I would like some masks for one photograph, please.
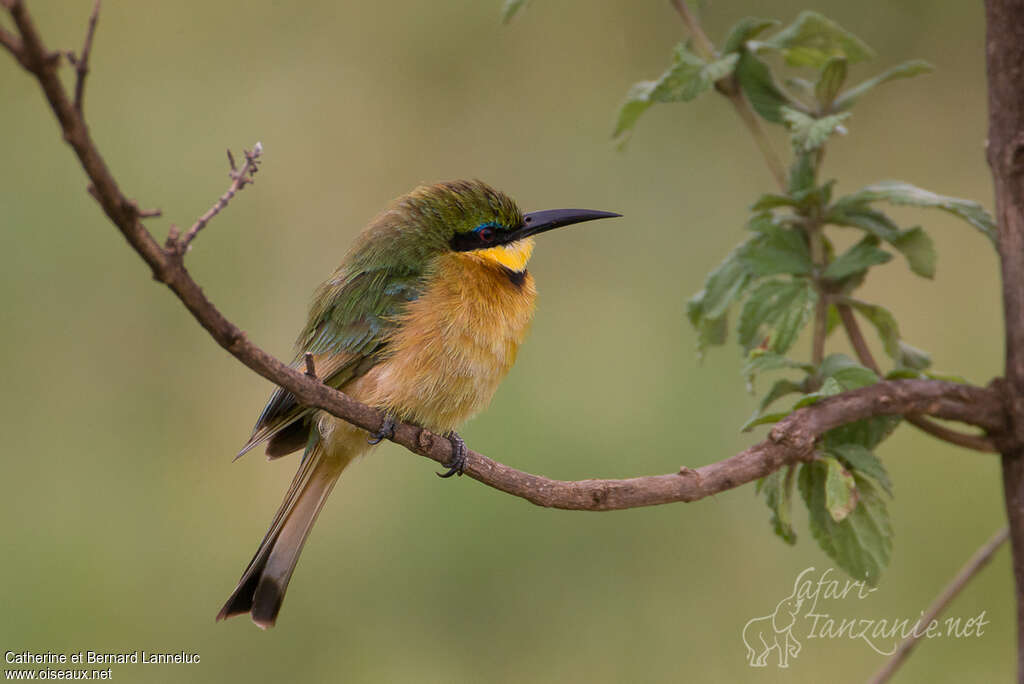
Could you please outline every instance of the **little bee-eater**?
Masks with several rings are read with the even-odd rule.
[[[274,459],[304,448],[298,471],[261,544],[217,619],[245,613],[262,629],[274,625],[301,549],[315,520],[342,471],[355,458],[392,433],[394,420],[408,421],[449,437],[454,455],[445,477],[462,471],[466,446],[453,430],[487,404],[514,361],[533,314],[536,290],[526,267],[534,246],[532,235],[584,221],[619,216],[611,212],[571,209],[523,213],[509,197],[479,181],[456,181],[420,187],[397,199],[361,233],[338,269],[315,293],[306,325],[298,337],[295,365],[301,367],[310,354],[317,377],[327,384],[383,412],[388,417],[381,432],[373,435],[325,412],[300,405],[292,395],[279,387],[271,396],[240,455],[265,442],[267,455]]]

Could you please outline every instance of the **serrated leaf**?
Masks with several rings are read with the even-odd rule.
[[[870,369],[860,364],[843,354],[836,353],[830,355],[824,359],[819,370],[821,377],[834,379],[840,386],[843,391],[853,390],[877,383],[879,378],[876,373]]]
[[[883,200],[895,204],[942,209],[964,220],[979,230],[995,243],[996,237],[996,226],[994,220],[980,204],[973,201],[940,195],[900,181],[884,181],[867,187],[843,199],[844,202],[859,204]]]
[[[892,313],[880,305],[874,305],[857,300],[853,300],[849,303],[875,327],[887,355],[891,358],[898,361],[901,354],[899,346],[900,336],[898,324]]]
[[[808,509],[811,533],[824,551],[842,569],[855,579],[865,581],[872,586],[876,585],[884,568],[888,565],[892,547],[892,531],[885,502],[868,479],[854,473],[854,479],[859,498],[857,506],[840,522],[836,522],[829,513],[826,502],[825,482],[828,472],[827,466],[818,461],[802,465],[799,478],[800,490]]]
[[[843,121],[849,117],[849,113],[835,114],[817,118],[787,107],[781,109],[783,119],[790,130],[792,143],[795,149],[801,152],[811,152],[818,148],[834,133],[842,130],[841,125]]]
[[[772,19],[764,19],[752,17],[745,17],[735,24],[729,31],[722,47],[722,53],[726,54],[741,51],[744,47],[745,43],[768,29],[780,25],[779,21]]]
[[[842,522],[857,506],[858,496],[854,477],[836,458],[826,457],[819,460],[828,468],[825,479],[825,506],[830,515],[835,522]]]
[[[505,0],[502,7],[501,19],[503,23],[508,23],[514,16],[521,9],[527,4],[529,0]]]
[[[775,123],[782,123],[782,107],[792,107],[796,104],[782,91],[775,81],[768,66],[750,51],[743,51],[735,70],[737,80],[753,109],[765,120]]]
[[[761,333],[763,326],[772,328],[766,348],[782,355],[792,345],[800,331],[807,324],[818,296],[808,281],[802,280],[783,281],[779,280],[762,281],[746,299],[740,313],[738,327],[739,341],[748,350],[761,343]]]
[[[879,484],[890,497],[893,493],[891,481],[883,465],[873,452],[858,444],[838,444],[831,447],[829,452],[839,458],[848,466],[859,473],[868,477]]]
[[[763,232],[745,243],[739,250],[738,259],[745,271],[756,277],[763,277],[781,274],[806,275],[812,273],[813,267],[808,247],[802,233],[795,229],[773,226],[764,228]]]
[[[765,477],[761,481],[767,504],[772,511],[771,522],[774,532],[788,544],[793,545],[796,541],[796,534],[792,525],[792,489],[793,475],[789,474],[794,466],[790,466],[784,471],[776,471]]]
[[[923,277],[934,278],[937,255],[931,238],[919,227],[915,227],[900,233],[898,237],[892,241],[893,246],[903,254],[912,272]]]
[[[872,266],[888,262],[893,256],[877,247],[878,239],[873,236],[868,236],[853,246],[829,264],[822,275],[827,279],[837,281],[841,280],[849,276],[866,270]]]
[[[742,246],[732,252],[713,270],[709,274],[705,282],[704,288],[696,297],[700,297],[701,315],[710,318],[717,318],[721,316],[742,292],[749,280],[750,275],[741,262],[740,257]]]
[[[888,81],[903,78],[907,78],[932,71],[934,67],[926,61],[920,60],[912,60],[892,67],[884,72],[853,87],[841,94],[833,103],[833,110],[837,111],[849,108],[860,97],[875,87]]]
[[[762,43],[782,52],[788,64],[795,66],[806,66],[821,68],[833,57],[844,57],[852,64],[873,58],[876,54],[863,41],[831,20],[815,12],[803,11],[793,23]]]
[[[821,74],[814,88],[814,94],[822,111],[827,111],[844,83],[847,75],[847,59],[841,55],[830,58],[821,70]]]
[[[708,346],[724,344],[727,333],[727,312],[731,304],[737,300],[750,282],[750,276],[738,260],[738,249],[732,252],[708,275],[703,289],[692,297],[687,304],[687,317],[698,333],[698,351],[703,352]]]
[[[672,65],[661,76],[657,81],[642,81],[633,85],[619,111],[613,137],[619,139],[632,130],[640,116],[653,104],[690,101],[712,86],[714,82],[731,74],[740,56],[734,54],[706,63],[687,48],[685,44],[680,44],[675,48]]]

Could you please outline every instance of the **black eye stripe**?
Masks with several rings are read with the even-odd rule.
[[[470,251],[502,244],[506,241],[502,239],[510,231],[492,223],[484,223],[469,231],[457,233],[452,237],[449,244],[454,251]]]

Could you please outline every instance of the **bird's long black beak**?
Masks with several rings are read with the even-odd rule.
[[[592,220],[607,218],[620,217],[621,214],[610,212],[580,209],[558,209],[533,212],[524,215],[522,226],[513,232],[513,241],[561,227]]]

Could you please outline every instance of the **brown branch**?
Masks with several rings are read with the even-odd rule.
[[[734,75],[730,75],[714,83],[716,90],[728,99],[732,104],[743,123],[747,127],[764,158],[771,174],[782,193],[787,190],[786,174],[784,166],[774,150],[756,115],[742,92]],[[670,0],[693,39],[693,45],[699,56],[708,61],[716,59],[717,54],[713,44],[707,36],[695,14],[691,11],[685,0]]]
[[[88,21],[88,25],[81,54],[77,57],[72,53],[68,53],[69,60],[75,68],[76,74],[76,81],[74,95],[74,107],[81,114],[83,109],[85,81],[89,71],[89,59],[93,40],[98,20],[100,8],[100,0],[96,0]]]
[[[947,428],[919,415],[906,415],[905,420],[919,429],[940,439],[956,445],[984,452],[998,453],[998,450],[991,440],[985,436],[968,434]],[[874,371],[879,377],[883,375],[867,344],[851,306],[845,303],[837,303],[837,309],[844,328],[858,358],[864,366]]]
[[[1009,535],[1009,527],[1004,527],[974,553],[968,561],[934,601],[918,623],[927,628],[981,569],[985,567],[995,553],[1006,541]],[[870,681],[874,684],[882,684],[888,681],[907,658],[920,639],[925,635],[925,631],[915,631],[902,642],[892,656]]]
[[[221,196],[213,206],[194,223],[181,240],[177,241],[176,248],[179,254],[184,254],[189,248],[192,242],[200,231],[219,213],[223,210],[234,196],[247,185],[254,182],[252,177],[258,171],[258,161],[263,151],[262,143],[257,142],[254,146],[252,151],[244,150],[246,161],[241,170],[237,170],[231,154],[228,150],[228,156],[231,169],[231,176],[233,180],[227,191]]]
[[[465,473],[479,482],[542,506],[583,510],[613,510],[681,501],[694,501],[748,483],[785,465],[813,459],[816,440],[825,432],[842,424],[872,416],[924,413],[972,424],[996,434],[1004,430],[1001,394],[991,389],[930,380],[906,380],[880,383],[829,398],[795,412],[775,425],[766,440],[728,459],[695,470],[685,467],[676,473],[619,480],[559,481],[524,473],[494,461],[474,451],[467,450]],[[209,300],[185,268],[173,226],[169,248],[162,248],[140,222],[138,208],[122,193],[90,137],[80,113],[74,107],[56,73],[55,60],[51,59],[20,0],[12,0],[11,11],[22,37],[27,68],[35,76],[91,183],[92,194],[129,244],[150,267],[155,279],[167,285],[216,342],[252,370],[290,392],[303,404],[324,410],[372,433],[381,430],[384,413],[360,403],[289,366],[252,344],[244,333],[223,316]],[[451,460],[452,449],[450,440],[413,425],[399,423],[391,440],[442,465]]]

